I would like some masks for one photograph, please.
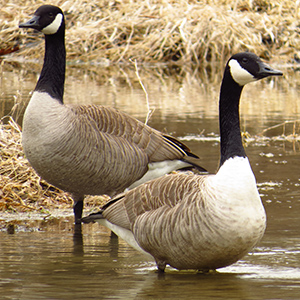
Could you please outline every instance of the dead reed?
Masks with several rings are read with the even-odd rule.
[[[199,64],[209,61],[223,60],[233,53],[244,50],[253,51],[264,58],[277,57],[290,57],[298,52],[300,46],[299,35],[299,1],[287,0],[208,0],[204,1],[188,0],[117,0],[113,1],[103,0],[96,1],[78,0],[71,1],[53,0],[52,4],[60,6],[66,14],[67,22],[66,45],[69,60],[92,61],[96,63],[126,63],[130,61],[147,62],[170,62],[180,64],[194,63]],[[29,58],[42,58],[43,52],[41,48],[42,39],[39,33],[32,31],[18,29],[18,24],[28,19],[36,8],[40,6],[45,1],[21,0],[0,0],[1,9],[0,16],[0,25],[1,53],[20,48],[16,55]]]

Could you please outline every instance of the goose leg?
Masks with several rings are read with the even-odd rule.
[[[155,259],[156,261],[156,263],[158,270],[159,273],[164,273],[165,271],[166,266],[166,262],[161,260]]]
[[[83,209],[83,204],[84,196],[82,195],[77,195],[73,194],[73,200],[74,202],[73,207],[75,222],[75,224],[80,224],[81,222],[82,215]]]

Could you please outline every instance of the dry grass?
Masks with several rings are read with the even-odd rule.
[[[250,50],[265,58],[275,56],[279,58],[286,57],[291,57],[298,52],[300,46],[299,37],[299,1],[287,0],[209,0],[203,1],[189,0],[117,0],[113,1],[103,0],[97,1],[77,0],[71,1],[53,0],[52,4],[60,6],[64,10],[67,20],[67,32],[66,39],[68,60],[76,60],[111,63],[135,61],[142,62],[175,62],[179,64],[200,63],[208,61],[223,60],[233,53],[245,50]],[[34,58],[42,58],[41,44],[42,40],[41,35],[31,30],[18,30],[18,23],[28,20],[36,8],[40,6],[45,1],[19,0],[0,0],[1,9],[0,16],[0,36],[2,43],[1,47],[3,52],[8,49],[17,47],[21,49],[17,55]]]
[[[49,184],[40,178],[33,169],[24,155],[21,143],[21,131],[19,126],[11,117],[6,124],[0,119],[0,211],[33,211],[37,210],[42,211],[57,208],[61,209],[72,208],[72,200],[69,194],[62,191]],[[87,198],[87,205],[91,207],[103,205],[108,199],[107,197],[90,197]]]

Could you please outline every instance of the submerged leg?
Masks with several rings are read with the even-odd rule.
[[[73,207],[75,222],[75,224],[80,224],[81,222],[82,215],[83,209],[83,204],[84,196],[80,195],[76,195],[72,194],[74,203],[73,206]]]
[[[156,263],[158,270],[159,273],[164,273],[166,266],[166,262],[164,261],[155,259],[156,261]]]

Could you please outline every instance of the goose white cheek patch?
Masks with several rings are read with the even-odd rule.
[[[255,77],[250,73],[248,71],[241,67],[237,60],[233,59],[231,61],[230,59],[228,66],[229,64],[231,74],[236,83],[237,83],[241,86],[243,86],[248,83],[251,82],[256,81]]]
[[[44,28],[43,29],[42,31],[43,33],[48,35],[55,34],[58,30],[61,25],[63,17],[63,15],[59,13],[60,14],[57,14],[53,22]]]

